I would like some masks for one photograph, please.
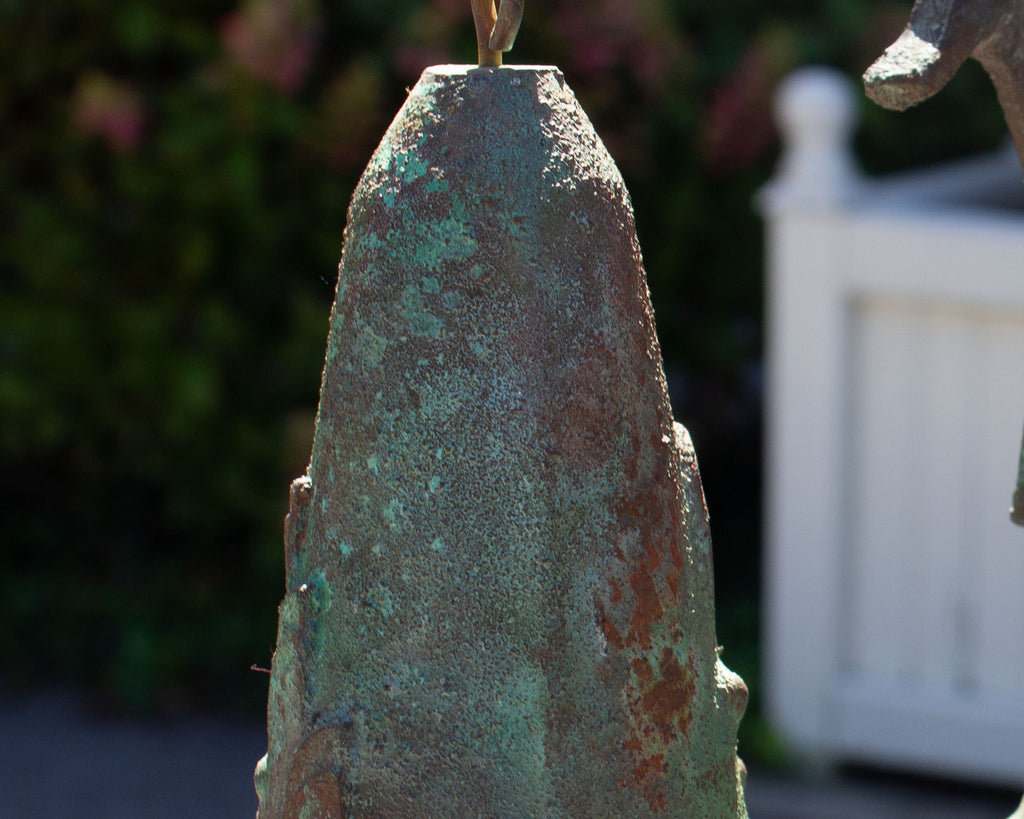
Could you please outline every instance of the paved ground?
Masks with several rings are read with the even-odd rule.
[[[0,698],[0,819],[252,819],[257,803],[251,783],[252,768],[265,749],[264,726],[198,719],[175,722],[146,722],[100,719],[71,694],[53,694]],[[754,771],[749,778],[748,802],[752,819],[1004,819],[1016,806],[1016,797],[1011,793],[958,787],[954,784],[861,773],[808,783]]]
[[[775,776],[760,776],[753,771],[746,790],[751,819],[1006,819],[1019,803],[1019,795],[1003,791],[969,787],[941,781],[896,777],[876,772],[847,773],[827,781],[810,782]]]
[[[0,819],[229,819],[254,817],[257,802],[252,783],[252,770],[266,749],[265,727],[194,719],[177,722],[133,722],[104,720],[94,715],[72,696],[52,695],[0,700]]]

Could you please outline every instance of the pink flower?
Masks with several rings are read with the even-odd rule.
[[[630,70],[646,93],[657,94],[667,74],[680,59],[684,48],[667,23],[657,12],[659,7],[630,0],[604,0],[596,3],[561,2],[554,14],[553,25],[569,48],[568,63],[572,70],[586,76],[596,82],[606,82],[613,72],[624,68]]]
[[[113,149],[122,152],[130,151],[137,147],[141,139],[145,123],[145,110],[139,94],[130,83],[112,78],[99,72],[91,72],[80,78],[72,98],[72,121],[82,133],[103,137]]]
[[[704,116],[700,136],[701,150],[708,168],[715,174],[724,175],[754,163],[774,142],[775,132],[771,114],[771,100],[776,83],[795,63],[796,51],[787,29],[772,29],[764,33],[749,45],[742,58],[726,78],[714,91]]]
[[[299,0],[247,0],[240,10],[227,16],[221,23],[221,38],[227,50],[249,73],[268,82],[284,93],[294,93],[300,88],[310,69],[319,33],[320,20],[313,3]]]

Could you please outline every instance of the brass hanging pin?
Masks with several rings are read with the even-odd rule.
[[[481,67],[497,67],[502,65],[502,53],[511,50],[520,27],[524,8],[524,0],[498,0],[497,8],[494,0],[471,0],[478,45],[478,62]]]

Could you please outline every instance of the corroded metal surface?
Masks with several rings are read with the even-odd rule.
[[[905,31],[867,71],[864,78],[868,96],[885,107],[903,110],[937,93],[952,77],[964,60],[973,56],[983,65],[993,81],[1018,153],[1024,162],[1024,0],[917,0]]]
[[[425,72],[372,158],[352,200],[333,314],[309,475],[294,482],[286,528],[287,592],[282,604],[268,710],[269,749],[257,772],[261,819],[315,816],[433,816],[746,817],[741,764],[736,755],[736,729],[746,703],[746,688],[718,659],[714,625],[711,544],[696,458],[686,430],[673,423],[631,208],[619,172],[557,69],[436,67]]]

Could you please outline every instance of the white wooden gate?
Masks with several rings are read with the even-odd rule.
[[[847,81],[823,68],[792,75],[780,90],[777,109],[787,148],[777,176],[761,197],[768,237],[769,352],[765,620],[765,678],[770,717],[800,752],[837,759],[856,759],[1015,784],[1024,783],[1024,531],[1008,523],[1024,414],[1024,188],[1020,167],[1011,151],[930,171],[869,182],[859,177],[847,152],[855,94]]]

